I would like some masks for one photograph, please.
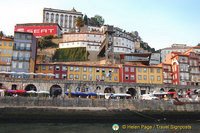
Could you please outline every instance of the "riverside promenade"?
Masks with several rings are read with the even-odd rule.
[[[164,121],[168,122],[173,121],[200,121],[200,104],[194,104],[174,105],[172,101],[165,101],[157,100],[153,101],[129,99],[94,99],[72,98],[57,98],[21,97],[0,97],[0,122],[149,122],[153,121],[159,122]]]

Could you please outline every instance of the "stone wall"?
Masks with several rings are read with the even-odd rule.
[[[45,108],[54,107],[103,107],[109,109],[125,109],[142,112],[143,111],[155,111],[164,112],[168,111],[183,112],[200,112],[200,104],[193,104],[175,105],[170,101],[162,101],[154,100],[156,101],[147,100],[143,100],[123,99],[108,99],[110,100],[102,99],[92,99],[72,98],[67,98],[69,99],[61,98],[44,98],[34,97],[36,98],[30,97],[0,97],[0,106],[25,106],[25,107],[29,106],[33,107],[34,106],[47,107]]]

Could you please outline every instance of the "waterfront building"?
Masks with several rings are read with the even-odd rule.
[[[20,74],[12,74],[11,77],[16,78],[28,78],[29,76],[30,75],[23,74],[26,73],[34,72],[35,70],[36,55],[37,41],[33,34],[34,33],[19,32],[15,32],[14,37],[14,44],[13,49],[12,62],[11,71],[14,72],[22,73]],[[31,77],[33,77],[33,75],[30,76]]]
[[[119,75],[120,79],[119,82],[127,82],[136,83],[136,66],[132,65],[127,65],[129,64],[125,65],[121,65],[119,71],[120,72]]]
[[[44,8],[43,11],[43,23],[57,23],[61,26],[62,30],[62,34],[63,33],[74,31],[78,31],[78,29],[75,24],[75,22],[76,18],[80,16],[81,17],[84,15],[80,12],[77,12],[74,8],[71,10],[63,10],[48,8]]]
[[[54,79],[66,80],[68,76],[67,77],[68,73],[68,66],[65,64],[58,63],[54,64],[53,72],[54,71],[53,73],[55,74]]]
[[[185,52],[191,48],[192,47],[190,47],[185,44],[172,44],[172,46],[170,47],[165,48],[161,49],[161,62],[165,62],[166,60],[166,55],[174,51],[179,52],[183,52],[181,53]]]
[[[53,63],[40,63],[36,64],[36,66],[35,72],[36,74],[40,73],[46,74],[48,75],[35,75],[35,79],[54,79],[54,76],[50,76],[47,74],[53,74],[54,72],[54,68]]]
[[[140,83],[155,84],[163,84],[163,76],[162,67],[160,66],[149,66],[141,65],[137,65],[136,68],[136,83]]]
[[[172,78],[173,80],[172,75],[172,65],[169,63],[162,63],[158,66],[162,66],[163,76],[163,84],[172,84]]]
[[[70,64],[68,67],[68,80],[75,80],[92,81],[96,81],[113,82],[119,82],[119,68],[115,66],[111,66],[95,65],[84,65]]]
[[[13,47],[14,41],[13,39],[1,38],[0,39],[0,71],[10,72],[11,70],[11,62]]]
[[[195,53],[191,50],[189,50],[184,53],[180,53],[172,57],[172,61],[173,79],[173,84],[178,85],[196,85],[198,86],[200,81],[200,77],[199,62],[200,61],[199,58],[200,55],[197,53]]]
[[[15,31],[24,32],[34,33],[32,34],[37,38],[44,37],[42,36],[52,35],[60,38],[61,36],[61,30],[62,30],[60,26],[56,23],[27,23],[23,24],[16,24],[15,29]]]

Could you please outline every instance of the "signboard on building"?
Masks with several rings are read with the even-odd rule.
[[[33,35],[37,38],[44,36],[51,35],[57,35],[58,37],[60,36],[57,29],[59,27],[57,26],[23,26],[19,27],[15,27],[15,31],[22,32],[26,32],[33,33]]]

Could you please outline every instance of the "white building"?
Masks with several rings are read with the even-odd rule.
[[[191,47],[186,46],[188,45],[183,44],[177,45],[179,44],[173,44],[172,46],[167,48],[161,49],[161,62],[165,62],[166,58],[166,55],[172,52],[172,51],[181,52],[183,53],[190,49]]]
[[[75,24],[75,21],[78,16],[82,16],[81,17],[84,15],[80,12],[78,12],[73,8],[71,11],[67,10],[63,10],[48,8],[44,8],[43,11],[43,23],[57,23],[61,26],[62,30],[62,33],[64,33],[72,31],[76,31],[78,30]]]
[[[160,53],[153,53],[151,54],[150,65],[156,65],[160,64]]]

